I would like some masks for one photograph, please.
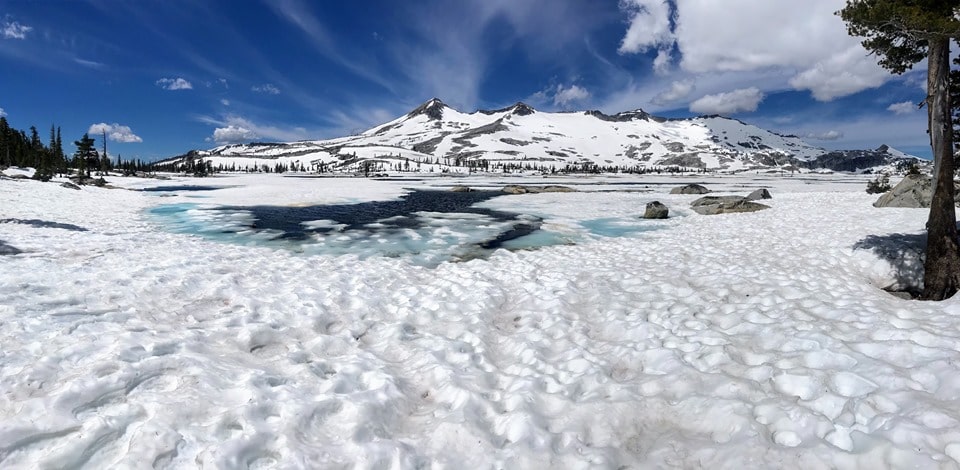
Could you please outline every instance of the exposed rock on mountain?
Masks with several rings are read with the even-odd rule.
[[[226,145],[207,151],[196,151],[165,161],[171,165],[185,164],[188,159],[209,161],[213,167],[228,170],[258,170],[289,169],[307,171],[445,171],[464,172],[473,170],[496,171],[528,170],[545,172],[562,171],[691,171],[702,170],[732,172],[761,170],[796,171],[824,168],[836,171],[876,171],[881,168],[894,169],[918,162],[915,158],[884,145],[875,150],[830,152],[808,144],[798,137],[770,132],[738,120],[715,116],[680,119],[659,118],[638,110],[609,115],[596,111],[552,113],[537,111],[523,102],[497,110],[462,113],[434,98],[396,119],[356,135],[327,140],[269,144],[261,143]]]

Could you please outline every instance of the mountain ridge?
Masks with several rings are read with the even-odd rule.
[[[480,169],[491,171],[523,170],[552,171],[646,171],[658,169],[696,170],[733,172],[773,169],[799,171],[822,169],[838,171],[873,171],[923,162],[883,144],[872,150],[830,151],[811,145],[798,136],[781,134],[732,118],[710,115],[687,118],[662,118],[638,109],[608,115],[597,110],[558,112],[539,111],[521,101],[504,108],[463,113],[433,97],[402,116],[354,135],[330,139],[280,143],[256,143],[224,145],[208,150],[196,150],[158,163],[175,166],[190,158],[203,158],[216,168],[240,170],[290,168],[312,171],[368,171],[372,165],[379,171],[469,171]]]

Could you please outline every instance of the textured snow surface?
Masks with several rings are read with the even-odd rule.
[[[925,210],[873,208],[863,179],[827,175],[803,178],[577,179],[583,192],[507,196],[484,204],[536,212],[551,224],[642,213],[646,203],[656,199],[681,212],[696,196],[667,195],[671,187],[695,181],[724,193],[744,194],[761,185],[770,187],[772,209],[749,214],[673,217],[660,229],[629,238],[604,237],[531,251],[498,251],[489,258],[425,268],[396,258],[303,255],[290,250],[220,243],[199,236],[167,232],[147,214],[155,205],[188,201],[191,197],[88,187],[79,192],[52,183],[0,180],[0,240],[23,253],[0,256],[0,468],[959,468],[960,445],[960,299],[934,303],[900,300],[879,289],[913,268],[882,259],[894,240],[916,240],[926,220]],[[228,204],[251,199],[264,203],[308,204],[396,198],[411,186],[446,186],[465,182],[438,178],[419,182],[287,178],[263,175],[175,181],[231,188],[196,193],[207,204]],[[110,178],[119,186],[168,185],[172,182]]]

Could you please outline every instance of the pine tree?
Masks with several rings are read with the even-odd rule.
[[[34,172],[33,178],[42,181],[48,181],[52,178],[54,173],[53,150],[55,143],[55,137],[53,127],[51,127],[50,143],[49,148],[41,149],[40,154],[40,160]]]
[[[5,116],[0,116],[0,167],[7,167],[12,165],[11,154],[12,139],[11,130]]]
[[[74,161],[81,177],[86,173],[86,177],[90,178],[90,170],[91,166],[95,166],[99,160],[99,156],[97,151],[94,146],[95,141],[86,132],[82,138],[74,143],[77,149],[74,155]]]
[[[55,161],[58,172],[62,175],[68,172],[66,157],[63,150],[60,127],[56,127],[56,134],[55,143],[53,148]]]
[[[862,44],[869,51],[877,55],[880,65],[896,74],[902,74],[923,59],[927,60],[927,91],[928,127],[934,159],[934,191],[927,224],[928,238],[924,271],[924,286],[922,298],[932,300],[940,300],[950,297],[960,289],[960,247],[956,225],[952,120],[950,98],[950,42],[960,37],[960,21],[956,18],[960,8],[958,0],[847,0],[846,6],[838,13],[845,22],[850,35],[864,38]]]

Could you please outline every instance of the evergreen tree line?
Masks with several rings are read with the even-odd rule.
[[[51,124],[49,136],[46,142],[42,140],[36,127],[32,126],[27,131],[11,128],[5,116],[0,118],[0,167],[21,166],[35,168],[34,178],[43,181],[47,181],[57,174],[61,176],[75,174],[81,177],[101,176],[110,171],[120,170],[127,174],[151,170],[150,165],[137,159],[125,161],[118,157],[116,162],[111,161],[107,156],[105,149],[102,153],[96,148],[96,140],[85,133],[79,140],[72,142],[76,149],[72,154],[65,153],[60,128]]]

